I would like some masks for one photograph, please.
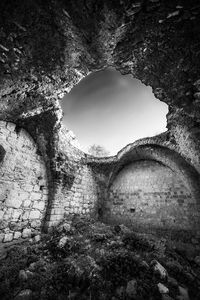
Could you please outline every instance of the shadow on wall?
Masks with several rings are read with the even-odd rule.
[[[5,156],[6,152],[4,148],[0,145],[0,165],[3,160]]]

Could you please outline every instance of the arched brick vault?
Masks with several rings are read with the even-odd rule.
[[[190,165],[176,152],[165,147],[154,144],[150,144],[146,145],[142,145],[133,147],[128,147],[124,149],[123,154],[117,156],[118,160],[116,164],[109,177],[108,188],[109,188],[115,179],[117,175],[124,166],[129,164],[135,161],[146,160],[156,161],[172,170],[186,185],[191,192],[198,204],[200,204],[200,177],[198,172]]]
[[[131,74],[147,85],[151,86],[156,97],[169,105],[169,113],[167,117],[168,133],[158,138],[175,150],[200,173],[200,71],[200,9],[199,0],[175,0],[171,1],[157,0],[124,1],[116,0],[111,1],[101,0],[52,0],[48,1],[38,0],[1,0],[0,5],[0,119],[16,123],[18,128],[22,127],[26,129],[37,143],[46,163],[49,179],[49,186],[52,191],[48,211],[54,211],[56,215],[50,222],[58,221],[62,214],[61,210],[63,201],[67,197],[81,164],[86,164],[87,156],[74,148],[67,139],[61,124],[62,114],[58,100],[85,76],[90,73],[112,66],[124,74]]]
[[[94,176],[100,190],[98,196],[98,207],[101,219],[107,222],[125,222],[141,228],[162,228],[159,217],[160,212],[158,208],[163,206],[162,210],[166,210],[166,215],[161,217],[162,222],[168,223],[165,228],[171,231],[183,229],[193,230],[194,232],[199,230],[200,222],[200,176],[198,171],[176,151],[174,145],[164,139],[165,133],[158,136],[151,138],[142,139],[126,146],[114,157],[102,158],[92,158],[88,157],[87,162],[94,172]],[[150,193],[143,188],[143,182],[136,183],[130,178],[127,189],[126,188],[127,183],[125,177],[127,176],[124,170],[132,168],[133,173],[141,164],[141,172],[145,162],[149,162],[149,176],[151,176],[151,167],[157,169],[156,165],[162,165],[162,174],[152,183],[156,187],[151,186]],[[156,186],[159,186],[165,176],[169,176],[170,173],[172,182],[168,184],[166,180],[165,184],[165,188],[173,195],[171,199],[168,199],[169,196],[164,193],[158,196],[162,198],[157,199]],[[144,215],[147,211],[143,206],[144,199],[139,198],[144,196],[135,195],[139,192],[144,191],[146,198],[146,202],[156,206],[149,209],[153,211],[157,209],[153,216],[153,221],[151,214]],[[135,200],[139,209],[144,210],[143,215],[133,215],[128,212],[127,205],[135,204]],[[173,204],[174,206],[174,212],[178,211],[179,217],[173,214]],[[168,201],[166,208],[161,201]],[[183,203],[180,201],[184,201],[185,212],[181,207]],[[146,219],[150,219],[150,223],[144,224]],[[146,170],[144,173],[144,182],[147,175]],[[128,196],[128,204],[125,204]],[[179,211],[179,202],[181,202]],[[135,196],[138,198],[136,202]],[[183,196],[184,200],[181,200]]]

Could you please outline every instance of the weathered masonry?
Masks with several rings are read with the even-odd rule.
[[[1,146],[4,150],[4,157],[1,156],[0,168],[1,172],[0,185],[0,227],[1,231],[0,238],[5,242],[22,237],[26,237],[31,236],[31,233],[40,230],[44,216],[48,198],[48,191],[45,165],[41,156],[37,154],[37,147],[32,139],[26,131],[22,129],[17,133],[15,130],[15,126],[13,123],[0,121],[0,142]]]
[[[116,1],[96,0],[87,1],[35,0],[10,1],[2,0],[0,4],[0,168],[0,240],[4,242],[30,236],[57,224],[64,216],[82,214],[99,218],[107,222],[126,222],[139,230],[158,229],[173,231],[180,230],[190,231],[196,236],[200,231],[200,98],[200,8],[199,1],[176,0],[167,2],[163,0]],[[130,74],[152,88],[155,97],[168,104],[167,127],[169,131],[150,139],[146,138],[124,148],[114,157],[99,159],[87,155],[76,148],[72,137],[62,124],[62,113],[58,100],[84,77],[93,72],[104,69],[110,65],[123,74]]]

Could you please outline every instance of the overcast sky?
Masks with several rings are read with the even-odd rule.
[[[66,127],[74,132],[83,150],[87,152],[88,147],[93,144],[98,144],[103,146],[113,155],[126,145],[133,142],[138,139],[158,134],[166,130],[166,115],[168,111],[167,105],[155,98],[150,87],[147,87],[140,82],[129,75],[123,76],[118,72],[111,69],[102,71],[91,74],[85,78],[66,95],[60,102],[64,113],[63,121]]]

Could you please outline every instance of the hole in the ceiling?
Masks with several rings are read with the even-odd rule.
[[[122,75],[115,70],[110,68],[105,70],[93,73],[86,77],[63,98],[60,103],[64,113],[63,122],[68,129],[73,131],[83,151],[87,153],[89,148],[93,145],[99,145],[106,150],[105,155],[114,155],[126,145],[139,139],[156,135],[166,131],[166,115],[168,112],[168,106],[154,97],[151,87],[147,87],[138,80],[129,75]]]

